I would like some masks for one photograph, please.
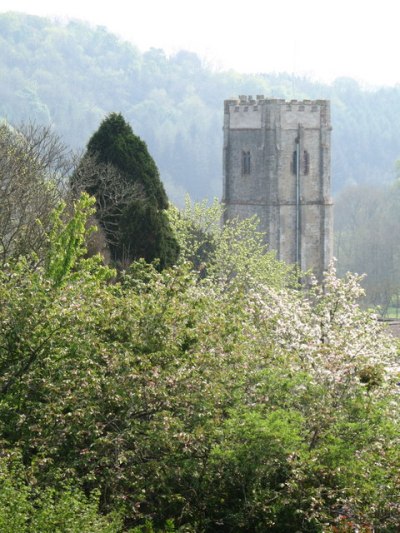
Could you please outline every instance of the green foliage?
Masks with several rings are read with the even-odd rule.
[[[143,258],[149,262],[156,261],[161,269],[171,265],[177,260],[179,249],[174,234],[170,227],[169,220],[165,211],[159,209],[151,203],[143,200],[138,200],[131,203],[121,217],[120,226],[122,227],[119,246],[122,258],[134,259]]]
[[[88,499],[81,490],[71,484],[58,489],[49,487],[39,491],[34,482],[29,479],[29,474],[15,454],[8,457],[2,457],[0,461],[0,530],[5,533],[52,533],[56,532],[83,533],[116,533],[122,530],[121,521],[117,514],[102,516],[99,512],[99,498],[95,491]]]
[[[147,520],[144,526],[137,526],[130,530],[130,533],[175,533],[176,531],[172,520],[167,520],[166,525],[165,523],[165,528],[159,529],[154,529],[152,521]]]
[[[106,279],[110,272],[94,260],[82,258],[81,236],[90,203],[85,196],[76,207],[73,223],[59,221],[50,237],[53,251],[69,232],[78,232],[71,248],[75,260],[55,279],[46,268],[32,268],[27,260],[9,263],[0,274],[0,435],[3,454],[19,449],[23,463],[0,485],[0,513],[6,527],[9,518],[23,531],[26,523],[44,531],[58,529],[62,520],[73,531],[201,532],[324,532],[348,520],[360,528],[368,525],[395,532],[400,523],[398,502],[399,424],[398,369],[393,343],[385,336],[375,318],[360,309],[355,302],[361,291],[355,276],[338,281],[332,266],[321,287],[313,283],[299,292],[287,283],[287,270],[270,254],[259,253],[257,236],[252,235],[254,220],[223,229],[219,228],[217,207],[191,206],[188,213],[170,213],[183,251],[182,259],[173,267],[160,270],[140,259],[111,284]],[[2,515],[2,501],[14,500],[13,514]],[[201,271],[196,255],[200,249],[205,267]],[[227,258],[228,275],[223,269],[223,255]]]
[[[239,531],[295,531],[303,525],[298,513],[299,509],[289,503],[287,485],[291,480],[297,462],[296,455],[302,454],[305,444],[301,434],[304,423],[298,413],[279,409],[265,414],[257,410],[242,409],[231,415],[222,428],[220,442],[212,451],[210,459],[210,470],[213,482],[209,487],[207,522],[209,522],[208,530],[212,530],[212,523],[223,523],[222,531],[234,530]]]
[[[189,261],[200,273],[220,282],[230,283],[234,280],[243,285],[248,289],[266,282],[270,287],[279,288],[294,283],[295,277],[293,270],[286,264],[277,260],[275,252],[269,250],[265,242],[265,236],[257,230],[258,226],[258,221],[256,217],[242,221],[236,219],[223,224],[223,208],[216,198],[210,206],[205,200],[201,203],[192,203],[187,196],[185,208],[181,210],[171,207],[169,211],[169,215],[172,227],[180,248],[180,258],[182,262]]]
[[[62,215],[65,215],[65,204],[61,203],[58,208],[54,211],[51,229],[49,233],[49,243],[50,243],[46,265],[46,274],[54,283],[58,287],[71,271],[77,262],[86,252],[86,240],[90,231],[94,231],[96,229],[91,227],[89,233],[86,227],[87,221],[89,217],[94,211],[93,206],[96,200],[84,193],[73,207],[74,213],[67,221],[62,219]]]
[[[121,204],[109,194],[99,195],[100,175],[87,190],[96,197],[98,217],[108,239],[113,259],[125,265],[138,258],[143,258],[150,262],[157,259],[161,268],[174,264],[178,254],[178,247],[170,228],[164,211],[168,206],[167,197],[155,164],[142,140],[136,136],[120,114],[111,113],[101,124],[98,130],[90,139],[87,149],[87,155],[93,157],[100,163],[111,164],[130,187],[136,187],[136,198],[133,194],[127,203]]]
[[[92,202],[85,194],[69,210],[62,205],[39,227],[46,240],[47,261],[40,265],[24,248],[7,256],[0,273],[0,525],[1,531],[77,531],[196,532],[324,532],[338,529],[398,531],[400,525],[399,490],[399,373],[396,347],[372,314],[362,311],[356,302],[362,293],[357,275],[338,280],[332,265],[320,286],[313,281],[301,290],[293,286],[292,272],[265,248],[255,220],[221,226],[221,209],[216,201],[212,206],[187,204],[182,213],[171,207],[165,214],[166,197],[147,149],[120,115],[110,114],[93,138],[94,152],[108,154],[104,162],[119,166],[121,182],[139,183],[144,197],[137,195],[122,214],[121,255],[130,254],[139,241],[128,239],[135,226],[152,246],[157,232],[165,229],[165,247],[159,243],[153,256],[142,249],[133,253],[150,260],[159,257],[161,267],[171,264],[167,215],[182,253],[174,266],[159,269],[140,258],[117,278],[95,257],[86,259],[85,247]],[[220,157],[220,105],[228,93],[272,92],[289,96],[292,78],[214,73],[202,69],[195,55],[182,53],[170,59],[155,49],[142,55],[101,29],[89,30],[83,25],[54,26],[43,19],[9,15],[0,17],[1,41],[8,83],[1,88],[1,109],[28,109],[71,127],[71,136],[87,135],[111,105],[127,111],[164,159],[164,170],[175,169],[181,187],[190,173],[198,197],[220,176],[214,161]],[[366,107],[377,94],[367,95],[347,79],[321,89],[332,96],[346,148],[336,142],[340,155],[352,149],[347,137],[359,128],[359,158],[369,143],[363,107],[354,108],[362,93]],[[313,97],[322,90],[304,81],[300,92]],[[87,92],[88,77],[95,78],[96,96]],[[30,165],[22,164],[16,176],[29,176]],[[80,98],[79,117],[71,94]],[[28,91],[23,75],[29,69]],[[346,169],[345,157],[337,164]],[[379,160],[377,143],[373,158]],[[396,97],[396,89],[384,95]]]
[[[146,144],[137,136],[133,132],[131,127],[124,119],[121,114],[111,113],[102,122],[100,126],[90,139],[87,146],[88,153],[94,156],[103,163],[110,163],[118,169],[130,182],[139,184],[143,189],[145,197],[150,203],[154,203],[158,209],[166,209],[168,205],[167,197],[159,176],[157,167],[147,150]]]

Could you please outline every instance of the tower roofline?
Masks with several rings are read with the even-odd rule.
[[[313,100],[307,99],[301,100],[293,99],[289,100],[273,98],[265,98],[264,95],[256,95],[255,99],[252,95],[239,95],[238,98],[233,97],[224,101],[225,112],[228,112],[230,106],[269,105],[295,105],[314,106],[325,107],[329,107],[331,101],[322,99]]]

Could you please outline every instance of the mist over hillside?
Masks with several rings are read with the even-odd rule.
[[[394,178],[394,162],[400,155],[400,87],[365,90],[352,79],[342,78],[329,85],[314,83],[304,78],[295,78],[288,74],[269,74],[245,75],[233,71],[225,72],[212,70],[193,53],[181,51],[170,58],[160,49],[152,49],[144,53],[101,27],[94,28],[85,23],[74,21],[64,24],[38,17],[12,13],[0,14],[0,116],[13,123],[32,120],[44,124],[51,124],[67,144],[76,149],[83,149],[102,119],[112,111],[121,112],[146,143],[157,164],[171,199],[179,204],[187,191],[194,199],[220,197],[222,185],[222,144],[223,100],[241,94],[263,94],[267,97],[294,99],[330,98],[333,124],[332,189],[338,193],[345,185],[357,183],[384,183]]]

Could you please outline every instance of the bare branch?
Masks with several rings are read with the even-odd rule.
[[[62,196],[62,190],[61,185],[65,179],[67,169],[71,167],[71,158],[57,136],[53,134],[50,128],[29,124],[19,129],[14,128],[6,124],[0,124],[0,257],[3,262],[11,256],[23,255],[35,252],[40,255],[46,244],[45,234],[50,222],[50,215]]]
[[[144,199],[145,195],[142,187],[138,183],[133,184],[123,177],[113,165],[99,162],[96,157],[87,154],[80,159],[74,172],[71,182],[71,190],[75,196],[79,195],[83,190],[96,197],[96,218],[104,231],[104,236],[109,244],[113,244],[117,242],[119,229],[119,221],[122,214],[128,205],[140,199]]]

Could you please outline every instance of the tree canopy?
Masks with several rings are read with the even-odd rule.
[[[103,120],[98,129],[89,140],[87,147],[87,152],[101,162],[112,164],[130,183],[139,185],[139,189],[143,191],[146,201],[153,203],[159,209],[166,209],[168,205],[168,200],[155,163],[148,151],[145,142],[133,133],[131,126],[125,121],[121,114],[112,113]]]
[[[83,165],[89,157],[97,163],[89,184],[87,180],[87,173],[83,172],[83,183],[79,183],[81,175],[78,169],[73,178],[74,185],[85,189],[96,197],[98,219],[103,228],[110,247],[112,258],[119,263],[127,264],[135,259],[142,258],[148,261],[158,260],[161,268],[170,265],[177,259],[178,247],[169,225],[165,211],[168,206],[168,200],[155,163],[148,151],[145,143],[133,133],[131,126],[125,121],[121,114],[112,113],[103,120],[98,129],[89,140],[86,153],[83,157]],[[104,189],[104,173],[96,171],[97,164],[110,165],[115,169],[114,180],[113,189],[126,188],[131,191],[130,198],[117,198],[111,191],[111,187]]]
[[[398,502],[399,422],[398,368],[395,345],[372,314],[361,310],[356,302],[362,291],[355,275],[339,281],[332,265],[321,286],[313,283],[301,292],[295,287],[289,269],[260,247],[254,221],[246,221],[222,228],[215,223],[219,215],[216,206],[188,206],[183,213],[171,212],[171,222],[182,250],[178,264],[161,272],[142,260],[131,263],[131,269],[109,284],[115,273],[94,257],[85,257],[85,222],[93,203],[85,194],[75,205],[69,221],[65,222],[61,207],[54,215],[48,258],[43,267],[36,268],[24,257],[6,264],[0,273],[0,440],[1,446],[0,523],[36,524],[43,525],[46,515],[52,528],[58,527],[57,517],[88,531],[180,532],[319,532],[375,528],[390,532],[398,529],[400,518]],[[5,509],[3,502],[11,498],[19,504]],[[200,249],[205,266],[194,259]],[[204,242],[213,242],[205,254]]]

